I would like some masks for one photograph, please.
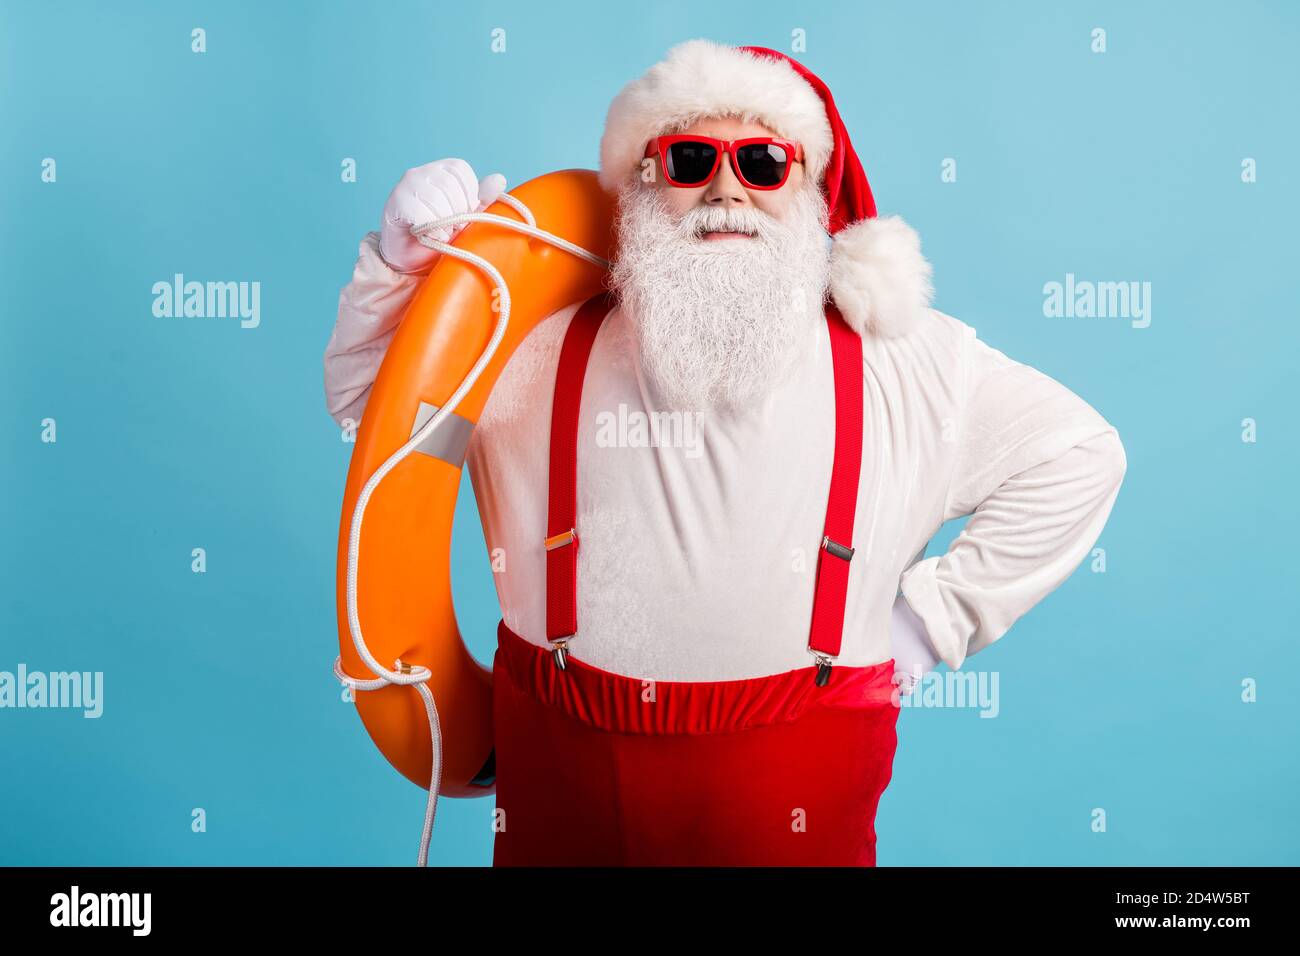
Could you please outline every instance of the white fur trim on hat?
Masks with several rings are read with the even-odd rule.
[[[832,151],[833,136],[820,95],[788,63],[703,39],[694,39],[674,46],[663,60],[624,87],[610,105],[600,146],[600,184],[614,194],[632,172],[640,168],[647,141],[672,129],[685,127],[699,119],[735,114],[767,126],[780,136],[804,144],[806,173],[814,182],[820,181]]]
[[[860,220],[839,231],[833,238],[829,283],[831,295],[847,323],[860,334],[891,338],[906,334],[928,312],[933,294],[931,282],[932,266],[922,255],[918,234],[897,215]]]

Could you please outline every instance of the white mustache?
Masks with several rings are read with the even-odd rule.
[[[679,222],[679,232],[683,238],[698,238],[709,232],[732,232],[767,238],[775,232],[776,224],[772,217],[752,207],[740,207],[726,208],[718,206],[706,206],[689,210]]]

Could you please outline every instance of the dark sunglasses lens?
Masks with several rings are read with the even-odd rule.
[[[786,148],[776,144],[752,144],[739,147],[738,152],[740,170],[744,178],[753,185],[763,187],[775,186],[784,180],[789,163],[789,158]]]
[[[686,184],[696,184],[704,182],[708,177],[716,162],[717,150],[711,145],[703,142],[679,141],[668,146],[666,153],[666,171],[669,178],[676,182]]]

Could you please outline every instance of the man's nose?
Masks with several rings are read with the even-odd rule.
[[[706,188],[703,200],[706,204],[727,206],[748,204],[750,200],[748,193],[732,169],[730,154],[724,153],[718,170]]]

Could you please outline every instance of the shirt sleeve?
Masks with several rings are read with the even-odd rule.
[[[407,306],[427,272],[414,274],[399,273],[389,267],[379,254],[379,232],[369,232],[362,240],[351,281],[340,291],[338,317],[324,353],[324,387],[327,411],[340,426],[349,418],[359,423],[379,368]]]
[[[1126,468],[1126,456],[1116,429],[1077,395],[1047,375],[1009,358],[971,335],[964,406],[943,520],[971,514],[970,520],[945,553],[916,562],[901,576],[901,593],[922,621],[938,656],[955,671],[966,658],[996,641],[1026,612],[1069,577],[1097,541],[1116,499]]]

